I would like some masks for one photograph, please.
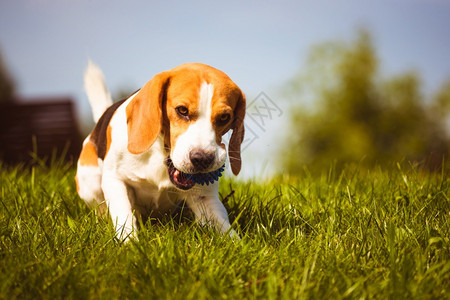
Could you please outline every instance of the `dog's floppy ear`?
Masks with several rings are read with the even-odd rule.
[[[233,133],[230,139],[228,153],[229,151],[229,156],[231,168],[234,175],[238,175],[241,169],[241,144],[244,138],[244,121],[246,106],[246,102],[244,94],[241,91],[241,94],[235,108],[234,113]]]
[[[162,111],[163,100],[165,97],[167,87],[169,83],[170,77],[168,72],[163,72],[155,76],[148,82],[144,86],[135,96],[126,108],[128,140],[128,151],[133,154],[139,154],[148,150],[153,144],[161,132],[163,115]]]

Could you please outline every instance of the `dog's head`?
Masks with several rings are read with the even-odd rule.
[[[194,174],[199,173],[206,173],[219,169],[226,161],[226,150],[222,140],[223,135],[233,129],[229,144],[228,151],[232,172],[236,175],[241,171],[241,160],[240,147],[244,136],[245,96],[236,84],[224,73],[207,65],[199,64],[185,64],[171,70],[158,74],[145,85],[135,96],[127,107],[128,151],[134,154],[139,154],[148,150],[160,134],[164,134],[164,145],[170,152],[169,174],[173,183],[179,188],[188,189],[191,185],[176,179],[178,173]]]

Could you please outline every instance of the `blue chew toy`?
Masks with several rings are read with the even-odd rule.
[[[222,167],[214,171],[207,173],[187,174],[186,173],[187,178],[188,178],[197,184],[201,184],[203,186],[204,184],[209,185],[210,183],[213,184],[216,180],[217,182],[222,175],[223,170],[224,172],[225,165],[222,166]]]

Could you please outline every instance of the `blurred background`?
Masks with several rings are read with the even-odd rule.
[[[225,71],[247,95],[246,139],[243,145],[243,178],[265,178],[277,173],[299,173],[305,166],[312,170],[321,170],[353,163],[370,167],[387,165],[400,161],[418,163],[430,169],[439,168],[450,147],[450,2],[445,0],[398,0],[362,1],[358,0],[290,1],[186,1],[26,0],[0,1],[0,156],[5,161],[23,161],[33,157],[65,154],[68,159],[75,160],[82,140],[92,128],[93,124],[90,108],[83,90],[82,75],[89,58],[103,69],[108,86],[116,100],[139,88],[155,74],[186,62],[203,62]],[[60,150],[53,152],[54,145]]]

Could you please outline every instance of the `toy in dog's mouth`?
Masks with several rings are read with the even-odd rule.
[[[177,187],[183,190],[187,190],[191,188],[196,184],[206,185],[213,184],[216,180],[217,182],[222,175],[223,170],[224,172],[225,165],[218,169],[207,173],[197,173],[193,174],[185,173],[175,168],[171,159],[167,158],[166,162],[168,167],[168,172],[171,182]]]

